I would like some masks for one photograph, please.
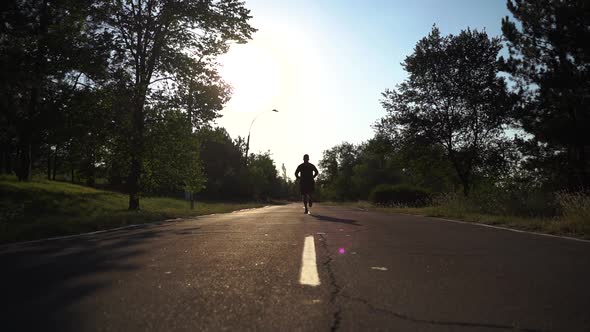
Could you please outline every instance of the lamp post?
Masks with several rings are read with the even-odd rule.
[[[245,157],[245,162],[247,165],[249,149],[250,135],[252,126],[256,119],[261,115],[268,112],[277,112],[278,114],[278,110],[274,109],[270,110],[267,110],[260,113],[255,117],[254,118],[251,123],[249,129],[247,140],[246,152]]]

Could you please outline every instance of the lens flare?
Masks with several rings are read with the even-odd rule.
[[[339,252],[340,254],[344,254],[345,253],[345,249],[343,248],[339,248]]]

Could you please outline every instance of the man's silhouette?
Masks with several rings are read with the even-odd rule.
[[[312,195],[314,191],[315,179],[319,173],[317,169],[313,164],[309,163],[309,157],[306,153],[303,157],[304,163],[300,164],[297,168],[295,172],[296,179],[300,180],[300,190],[302,197],[305,209],[305,214],[310,213],[309,211],[313,204]],[[309,203],[309,209],[308,208],[308,201]]]

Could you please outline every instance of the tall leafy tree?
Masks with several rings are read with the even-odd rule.
[[[197,134],[199,143],[200,156],[203,167],[203,171],[207,178],[206,187],[202,194],[207,198],[212,199],[237,198],[244,195],[246,188],[245,189],[240,180],[246,176],[243,161],[243,151],[240,146],[241,141],[233,141],[224,128],[209,128],[205,127],[200,129]]]
[[[277,170],[269,152],[265,153],[257,154],[251,154],[247,165],[248,171],[245,183],[248,187],[248,196],[258,200],[267,200],[272,197],[276,197],[280,194],[281,184]]]
[[[1,2],[0,13],[2,24],[0,28],[0,78],[3,120],[2,126],[7,128],[14,136],[8,138],[16,141],[16,148],[19,161],[15,171],[20,180],[30,180],[34,151],[45,141],[53,125],[57,125],[54,120],[71,94],[75,92],[79,82],[85,80],[102,67],[105,49],[103,45],[108,36],[102,30],[93,29],[92,0],[24,0],[20,1],[10,0]]]
[[[400,182],[399,170],[394,163],[395,159],[393,155],[394,150],[392,142],[383,135],[376,135],[375,137],[358,146],[358,157],[353,168],[353,175],[351,181],[354,189],[357,193],[359,198],[363,199],[367,199],[372,189],[377,185],[385,183],[390,184],[394,184]]]
[[[108,89],[96,87],[85,87],[76,91],[70,100],[62,106],[58,122],[50,132],[48,139],[51,149],[55,149],[53,171],[57,169],[56,158],[61,149],[66,152],[70,161],[70,171],[75,170],[84,178],[86,185],[93,186],[98,175],[96,166],[104,163],[104,155],[107,142],[113,136],[113,132],[110,128],[113,119],[108,100]]]
[[[412,54],[403,61],[403,66],[410,76],[395,89],[384,91],[382,103],[387,113],[378,126],[385,133],[412,141],[416,144],[434,144],[442,147],[453,166],[462,184],[464,194],[468,195],[472,185],[474,174],[483,171],[487,165],[486,157],[501,146],[503,134],[503,127],[507,120],[507,113],[510,103],[504,79],[498,76],[499,68],[497,58],[501,47],[500,38],[489,38],[485,31],[471,30],[463,30],[457,35],[442,36],[436,25],[429,35],[418,42]]]
[[[444,151],[440,145],[423,145],[415,144],[411,141],[400,140],[400,137],[390,138],[379,133],[362,145],[357,164],[354,168],[353,182],[358,189],[361,198],[367,199],[372,189],[381,184],[394,184],[405,183],[435,192],[443,192],[451,190],[456,182],[456,176],[451,164],[445,156]]]
[[[319,180],[323,190],[323,195],[329,198],[340,200],[351,200],[358,199],[358,190],[354,187],[353,178],[355,167],[359,162],[360,147],[347,142],[343,142],[323,152],[322,158],[319,162],[318,165],[321,170]]]
[[[151,110],[152,114],[151,119],[146,125],[144,162],[142,176],[143,190],[149,193],[163,195],[173,195],[190,186],[190,192],[196,193],[200,191],[199,184],[203,181],[203,177],[200,162],[200,153],[199,144],[196,133],[192,133],[192,127],[186,118],[186,114],[176,111]]]
[[[590,188],[590,89],[590,16],[590,2],[585,0],[508,0],[507,5],[515,21],[507,17],[502,20],[502,30],[508,45],[509,57],[505,62],[507,71],[512,75],[522,98],[518,110],[515,115],[523,129],[532,135],[532,139],[526,142],[527,152],[531,158],[530,168],[543,170],[546,181],[562,183],[571,188]]]
[[[189,0],[185,1],[169,0],[102,0],[96,5],[97,12],[102,13],[105,23],[104,27],[114,36],[114,51],[112,55],[112,65],[129,76],[128,86],[131,98],[129,136],[130,166],[127,181],[129,196],[129,209],[134,210],[139,209],[140,183],[144,150],[144,135],[147,109],[158,104],[165,104],[187,112],[191,121],[197,122],[214,118],[224,101],[228,90],[221,80],[217,72],[216,56],[226,52],[231,42],[241,43],[247,41],[255,30],[247,23],[251,17],[241,1],[235,0]]]

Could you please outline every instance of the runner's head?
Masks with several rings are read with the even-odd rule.
[[[306,153],[303,157],[304,162],[308,162],[309,160],[309,155],[307,154]]]

